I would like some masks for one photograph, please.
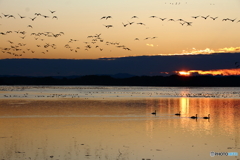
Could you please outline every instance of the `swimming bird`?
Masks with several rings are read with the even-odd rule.
[[[189,118],[196,119],[197,119],[197,113],[196,116],[192,116]]]
[[[180,112],[175,114],[175,115],[180,116],[181,115],[181,111],[178,111]]]
[[[154,113],[153,111],[151,114],[156,115],[156,109]]]
[[[210,114],[208,114],[208,117],[203,117],[203,119],[210,119]]]

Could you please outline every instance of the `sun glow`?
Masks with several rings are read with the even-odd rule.
[[[176,73],[182,76],[187,76],[195,74],[196,75],[212,75],[217,76],[215,75],[227,76],[236,75],[240,75],[240,68],[235,68],[237,69],[226,69],[210,70],[205,71],[203,70],[197,70],[181,71],[176,71]]]
[[[188,72],[184,71],[179,71],[178,74],[182,76],[190,76],[190,72],[186,71]]]

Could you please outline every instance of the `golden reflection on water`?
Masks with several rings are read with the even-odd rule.
[[[240,150],[239,130],[240,125],[240,99],[234,99],[189,98],[184,97],[182,98],[153,98],[125,100],[43,100],[39,101],[33,100],[4,100],[0,101],[0,159],[8,160],[33,159],[47,160],[52,159],[56,160],[89,159],[157,159],[210,159],[209,155],[210,151],[221,152],[231,152]],[[188,118],[196,114],[200,117],[197,120]],[[201,118],[209,114],[211,116],[210,120]],[[181,111],[181,116],[175,116],[179,111]],[[152,116],[152,113],[156,110],[157,114]],[[226,157],[218,157],[218,159],[226,159]],[[232,159],[236,157],[228,157],[228,159]]]

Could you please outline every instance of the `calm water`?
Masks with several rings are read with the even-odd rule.
[[[240,88],[202,88],[180,87],[131,87],[71,86],[0,86],[0,160],[7,160],[80,160],[84,159],[91,160],[150,160],[168,159],[172,160],[181,159],[213,159],[210,155],[210,151],[221,152],[237,152],[240,154]],[[237,156],[215,156],[214,159],[240,159],[240,155]],[[199,117],[197,120],[188,118],[197,114]],[[210,114],[210,119],[202,119],[207,115]],[[181,116],[175,116],[179,111],[181,111]],[[155,110],[157,114],[151,115]]]

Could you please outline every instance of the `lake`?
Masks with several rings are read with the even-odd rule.
[[[209,152],[214,152],[215,159],[240,159],[240,87],[233,87],[134,87],[124,86],[122,87],[110,86],[0,86],[0,160],[85,160],[155,160],[164,159],[168,160],[185,159],[196,159],[194,160],[213,159]],[[191,116],[196,116],[196,113],[198,118],[192,119]],[[210,119],[203,119],[209,115],[210,113]],[[152,114],[155,110],[157,114]],[[180,112],[180,116],[175,114]]]

